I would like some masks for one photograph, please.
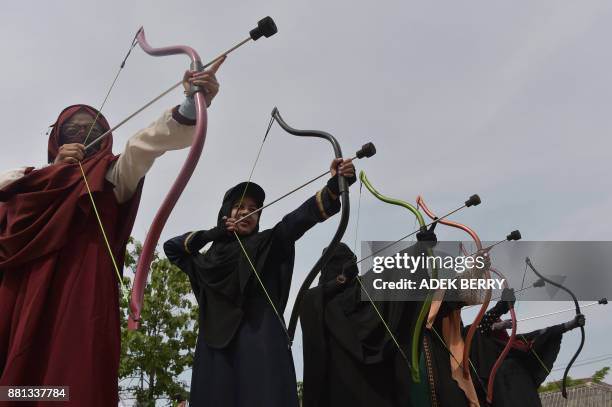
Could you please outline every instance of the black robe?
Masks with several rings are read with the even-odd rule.
[[[234,236],[229,236],[218,227],[208,231],[202,231],[176,237],[166,242],[164,249],[170,261],[187,274],[200,307],[199,321],[200,329],[197,342],[192,377],[190,404],[194,406],[247,407],[293,407],[298,405],[295,371],[284,324],[275,313]],[[282,315],[287,302],[293,269],[295,241],[314,225],[339,211],[340,202],[332,199],[324,189],[285,217],[272,229],[240,238],[280,315]],[[232,204],[238,199],[242,190],[239,184],[226,194],[219,216],[219,222],[230,213]],[[204,255],[199,250],[210,241],[214,243]]]
[[[426,375],[421,385],[412,383],[409,365],[400,352],[371,303],[361,299],[362,291],[359,282],[353,278],[357,273],[356,266],[345,267],[353,255],[346,245],[340,245],[323,271],[318,286],[310,289],[304,298],[300,315],[303,334],[303,350],[304,360],[303,407],[368,407],[372,406],[381,407],[418,406],[424,400],[428,400],[427,394],[428,390]],[[422,302],[385,301],[374,302],[405,354],[410,355],[411,329]],[[363,284],[368,286],[372,273],[366,273]],[[342,273],[349,279],[344,282],[335,278]],[[424,278],[420,269],[416,278]],[[423,363],[420,370],[426,370]],[[410,250],[418,250],[414,245]]]
[[[523,406],[528,407],[540,407],[542,404],[537,390],[546,378],[555,361],[559,351],[563,334],[566,330],[564,323],[524,334],[517,334],[515,342],[517,346],[512,348],[500,367],[495,378],[492,406],[497,407]],[[493,365],[501,353],[509,337],[503,332],[494,332],[490,330],[490,324],[481,324],[474,338],[470,356],[480,379],[486,386]],[[489,317],[482,320],[494,322],[504,313],[495,312],[501,302],[487,313]],[[487,396],[484,389],[476,387],[479,397],[483,399]]]

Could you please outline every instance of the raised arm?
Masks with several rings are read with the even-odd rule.
[[[275,227],[274,234],[276,239],[284,244],[292,244],[304,235],[304,233],[316,224],[324,221],[340,211],[341,204],[338,198],[339,194],[338,178],[335,176],[337,171],[342,175],[347,177],[347,180],[350,186],[356,181],[354,164],[349,160],[336,159],[331,163],[332,176],[325,187],[314,195],[293,211],[285,216]]]
[[[135,191],[140,181],[152,166],[155,160],[167,151],[182,149],[190,146],[192,142],[195,113],[195,107],[192,95],[188,95],[182,104],[171,110],[166,111],[161,117],[146,128],[140,131],[128,140],[123,152],[115,163],[109,169],[105,178],[115,185],[115,196],[120,203],[129,200]],[[194,85],[204,87],[208,106],[220,89],[215,74],[224,59],[219,59],[209,70],[202,72],[186,72],[182,80],[187,94],[190,86]]]

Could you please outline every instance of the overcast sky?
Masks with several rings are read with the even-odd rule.
[[[46,162],[46,131],[63,107],[79,102],[99,106],[138,27],[142,24],[152,47],[184,43],[196,48],[205,62],[244,38],[260,18],[270,14],[280,28],[277,36],[248,44],[231,55],[218,73],[222,88],[210,111],[206,144],[199,165],[163,231],[161,241],[184,232],[213,226],[224,190],[248,177],[273,107],[277,105],[287,122],[297,128],[321,129],[336,135],[348,157],[365,142],[373,140],[379,151],[374,158],[358,163],[381,193],[411,201],[422,193],[432,209],[442,214],[458,206],[473,193],[481,194],[483,205],[460,212],[455,219],[473,227],[485,240],[497,240],[518,227],[526,240],[610,240],[612,194],[609,181],[612,116],[608,111],[612,91],[610,46],[612,4],[605,1],[455,2],[373,1],[129,1],[4,2],[0,16],[0,43],[3,52],[0,101],[4,108],[0,170],[27,165],[40,166]],[[333,152],[324,141],[292,137],[274,126],[253,176],[272,199],[328,168]],[[103,111],[113,125],[181,78],[189,63],[183,56],[153,58],[135,49]],[[395,240],[413,229],[415,219],[409,212],[384,204],[363,192],[358,240]],[[163,155],[147,176],[133,236],[142,241],[156,211],[186,156],[186,150]],[[290,306],[302,280],[332,236],[337,218],[313,229],[298,242]],[[609,312],[596,306],[587,311],[587,341],[580,359],[609,354]],[[119,154],[128,137],[182,100],[182,92],[176,91],[115,132],[114,151]],[[270,227],[323,185],[322,181],[264,211],[261,226]],[[518,318],[567,307],[570,303],[525,303],[518,305]],[[566,334],[556,366],[565,365],[578,346],[579,332]],[[572,312],[558,317],[525,322],[520,332],[570,319]],[[353,217],[344,241],[353,246],[359,186],[352,188]],[[573,368],[572,377],[588,376],[612,361]],[[438,227],[438,238],[447,240],[466,238],[455,230]],[[302,370],[301,340],[293,348],[298,378]],[[563,371],[554,371],[549,379],[560,379]],[[474,314],[466,312],[463,319],[469,323]]]

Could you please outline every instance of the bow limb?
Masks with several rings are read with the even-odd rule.
[[[298,292],[292,311],[288,328],[288,334],[290,341],[293,341],[301,307],[301,303],[305,294],[321,269],[330,259],[341,240],[347,228],[350,212],[349,187],[346,178],[337,174],[341,204],[341,218],[337,229],[331,241],[320,257],[307,275]],[[342,158],[342,152],[339,144],[335,137],[328,133],[322,131],[312,130],[300,130],[292,128],[284,121],[276,107],[272,111],[272,116],[286,132],[295,136],[320,138],[328,141],[333,147],[335,158]]]
[[[413,335],[411,343],[411,355],[410,366],[413,382],[420,383],[419,358],[419,349],[422,327],[432,302],[433,297],[433,293],[428,293],[419,313],[412,331]],[[414,214],[422,230],[427,227],[422,215],[416,207],[409,203],[399,199],[388,197],[382,194],[375,189],[367,177],[365,171],[360,171],[359,177],[364,186],[378,199],[388,204],[400,206],[409,210]],[[432,255],[431,248],[427,248],[428,255]],[[437,271],[434,268],[434,275],[431,277],[436,278]]]
[[[491,289],[487,289],[484,300],[478,313],[474,321],[471,325],[466,337],[462,363],[463,374],[467,377],[469,374],[469,356],[472,342],[478,326],[485,314],[490,302],[492,295]],[[474,230],[463,224],[445,219],[441,219],[439,223],[462,230],[469,234],[474,241],[478,252],[482,252],[483,248],[481,240]],[[422,196],[417,196],[417,206],[423,209],[423,210],[430,218],[435,219],[436,215],[427,207]],[[490,274],[488,268],[485,272],[485,278],[490,279]]]
[[[196,109],[196,122],[192,144],[188,156],[171,188],[160,207],[147,234],[137,265],[130,304],[130,314],[128,322],[128,329],[137,329],[139,325],[144,297],[144,290],[158,240],[166,222],[175,205],[187,184],[197,165],[203,149],[207,130],[207,116],[206,103],[203,92],[199,89],[194,89],[196,92],[194,96]],[[182,45],[157,48],[151,47],[146,40],[143,28],[140,28],[137,34],[137,42],[146,53],[153,56],[165,56],[181,54],[185,54],[191,59],[191,70],[200,70],[202,66],[201,59],[195,50],[187,46]]]
[[[359,179],[368,190],[378,199],[388,204],[400,206],[411,211],[416,217],[420,227],[422,228],[426,226],[425,220],[422,215],[418,210],[418,209],[411,204],[405,201],[399,199],[388,197],[382,194],[375,189],[367,177],[366,173],[362,170],[359,175]]]
[[[528,256],[525,260],[527,264],[531,269],[538,277],[546,282],[563,290],[571,296],[574,303],[576,315],[582,314],[577,298],[573,292],[568,288],[546,277],[539,272],[533,265]],[[571,359],[564,372],[562,383],[562,396],[567,400],[567,389],[566,387],[567,377],[571,367],[581,352],[583,348],[585,340],[585,331],[584,326],[580,326],[581,334],[581,341],[579,346],[577,350]]]
[[[494,364],[490,372],[487,385],[487,402],[492,403],[493,399],[494,381],[497,373],[503,362],[507,356],[516,338],[517,326],[518,321],[517,320],[514,305],[510,302],[510,311],[512,323],[511,334],[504,348]],[[496,269],[491,267],[490,270],[504,280],[504,288],[509,288],[506,277],[501,272]]]

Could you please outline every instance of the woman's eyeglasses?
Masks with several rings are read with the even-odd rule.
[[[62,135],[69,137],[73,137],[79,134],[82,130],[84,134],[88,136],[89,139],[95,139],[100,136],[105,131],[97,125],[92,125],[91,123],[82,125],[76,124],[66,124],[62,126]]]

